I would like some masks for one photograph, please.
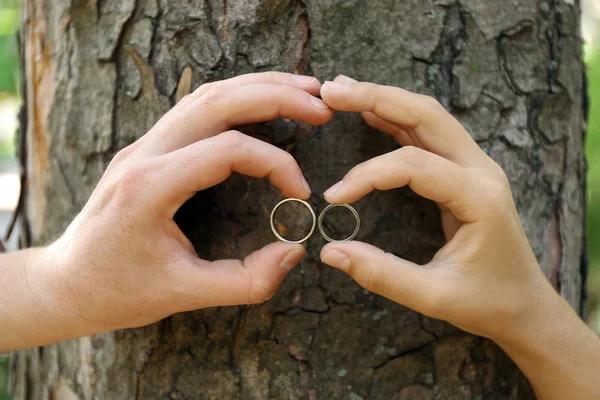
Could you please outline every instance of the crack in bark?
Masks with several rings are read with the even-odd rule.
[[[425,327],[425,320],[423,319],[428,318],[421,314],[419,313],[418,315],[419,319],[420,327],[423,331],[433,336],[435,340],[435,341],[439,341],[440,337],[434,332],[429,330]]]
[[[158,42],[159,42],[158,36],[159,30],[159,21],[162,16],[162,10],[161,6],[160,1],[157,0],[156,3],[157,11],[157,15],[155,18],[151,18],[152,27],[153,31],[150,43],[150,52],[148,56],[148,62],[151,67],[153,67],[154,58],[156,54]]]
[[[547,68],[548,72],[548,89],[552,94],[554,84],[557,84],[563,87],[557,79],[556,75],[560,66],[560,62],[559,57],[561,44],[560,39],[556,39],[559,33],[558,21],[555,12],[556,4],[555,0],[549,0],[548,2],[551,10],[550,15],[553,17],[549,18],[549,25],[547,33],[547,38],[549,46],[549,53],[550,61]]]
[[[444,28],[437,47],[432,56],[433,61],[419,60],[424,62],[429,65],[439,65],[440,72],[435,77],[434,86],[435,94],[438,100],[446,109],[450,110],[452,106],[452,102],[456,88],[454,82],[454,74],[453,69],[461,50],[458,42],[466,37],[466,25],[464,11],[460,5],[456,4],[447,7],[445,15]]]
[[[306,40],[304,41],[301,55],[300,59],[297,64],[294,72],[297,74],[304,74],[309,64],[309,55],[311,39],[312,31],[311,33],[309,17],[307,7],[304,0],[297,0],[297,6],[301,9],[300,20],[301,24],[305,24],[306,34]]]
[[[5,234],[5,241],[9,240],[19,218],[21,222],[21,231],[25,233],[21,237],[25,236],[24,243],[20,243],[20,247],[29,247],[31,242],[28,219],[26,213],[25,201],[28,176],[27,171],[27,140],[28,118],[27,107],[28,101],[26,83],[26,79],[22,78],[20,81],[20,89],[22,97],[22,103],[19,110],[18,117],[19,126],[16,133],[20,174],[20,188],[18,201],[7,230]],[[20,69],[24,71],[25,65],[25,54],[26,48],[23,35],[24,26],[21,23],[17,37],[17,41],[19,53],[19,59]]]
[[[508,59],[503,47],[504,45],[504,41],[509,39],[513,36],[525,29],[534,27],[532,21],[525,20],[516,25],[501,32],[496,39],[496,45],[498,57],[498,64],[510,88],[517,94],[527,96],[528,94],[519,88],[518,84],[514,79],[511,71],[508,66]]]
[[[123,43],[126,36],[130,35],[136,18],[140,12],[139,2],[137,0],[133,0],[134,7],[129,17],[122,26],[115,48],[115,50],[111,58],[115,65],[115,90],[113,98],[112,123],[111,141],[109,159],[115,155],[119,149],[119,137],[118,126],[119,122],[118,118],[119,96],[122,82],[121,71],[121,63],[119,55],[120,49],[123,48]]]
[[[381,368],[385,366],[390,362],[395,360],[412,354],[417,353],[432,345],[436,341],[430,341],[414,348],[409,349],[397,354],[393,356],[388,357],[388,359],[377,365],[373,367],[372,366],[374,373]]]
[[[131,25],[138,13],[138,4],[139,6],[138,0],[130,0],[133,1],[133,7],[130,13],[127,17],[127,19],[123,22],[117,35],[116,44],[115,42],[114,47],[111,54],[107,57],[100,56],[98,59],[101,62],[113,62],[118,63],[118,56],[119,50],[122,46],[124,36],[129,33],[131,29]],[[97,18],[97,26],[100,21],[102,17],[101,5],[101,1],[97,0],[96,4]],[[99,32],[100,35],[107,34],[104,32]]]
[[[239,394],[241,398],[243,393],[244,388],[243,383],[243,379],[241,367],[239,361],[239,348],[242,337],[242,332],[251,306],[244,306],[243,310],[238,320],[238,323],[235,329],[232,342],[230,348],[230,364],[232,368],[235,372],[238,378]]]

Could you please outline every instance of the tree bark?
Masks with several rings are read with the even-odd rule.
[[[348,1],[318,0],[95,0],[23,0],[21,44],[25,75],[21,157],[27,178],[21,217],[24,245],[42,245],[61,233],[84,204],[114,153],[139,138],[173,105],[178,94],[207,82],[255,71],[277,70],[308,74],[330,80],[340,73],[362,80],[392,85],[434,96],[464,124],[480,145],[506,169],[526,231],[546,276],[577,311],[583,313],[586,266],[584,261],[585,167],[584,151],[585,105],[578,2],[571,0],[406,0]],[[526,399],[534,398],[518,368],[493,344],[362,290],[349,277],[320,263],[319,251],[324,241],[317,234],[308,242],[308,258],[288,277],[274,299],[260,306],[209,309],[177,315],[146,328],[108,333],[15,353],[12,362],[12,392],[15,399]],[[211,259],[242,257],[273,240],[267,214],[281,197],[267,182],[235,176],[222,185],[199,194],[181,209],[176,219],[201,256]],[[330,124],[317,128],[282,120],[251,127],[246,131],[293,153],[316,193],[311,200],[316,209],[325,205],[321,193],[357,163],[398,148],[392,139],[367,127],[357,114],[339,114]],[[364,224],[358,238],[415,262],[426,263],[444,243],[438,209],[406,189],[372,194],[356,204]]]

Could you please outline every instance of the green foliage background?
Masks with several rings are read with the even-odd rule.
[[[18,0],[0,0],[0,103],[9,96],[17,96],[17,87],[19,80],[19,60],[16,33],[19,23],[19,7]],[[4,127],[0,125],[0,158],[11,156],[14,152],[14,140],[10,135],[6,135],[3,131]]]
[[[586,152],[588,159],[588,216],[587,220],[588,232],[588,249],[590,260],[590,273],[588,282],[589,298],[590,325],[598,332],[600,332],[600,49],[587,49],[587,67],[590,103],[590,112],[586,145]]]
[[[17,31],[19,23],[19,7],[18,0],[0,0],[0,103],[8,97],[18,96],[17,87],[19,80],[19,62],[17,42],[15,32]],[[11,400],[7,393],[7,383],[9,368],[9,359],[7,355],[0,354],[0,400]],[[14,156],[14,138],[10,137],[12,135],[2,135],[1,131],[4,127],[0,125],[0,158]],[[7,140],[1,138],[8,136]]]

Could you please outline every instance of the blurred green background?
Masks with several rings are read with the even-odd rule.
[[[18,0],[0,0],[0,165],[6,165],[14,156],[15,146],[14,133],[16,126],[16,112],[18,108],[19,98],[17,87],[19,82],[18,51],[15,33],[19,24],[19,7]],[[9,400],[6,390],[9,364],[7,356],[0,354],[0,400]],[[5,233],[3,225],[0,229],[0,237]],[[0,194],[7,189],[0,186]],[[0,168],[0,173],[4,172]]]
[[[590,266],[588,283],[589,299],[588,305],[590,325],[600,334],[600,49],[589,46],[586,50],[587,69],[589,81],[589,95],[591,100],[590,115],[586,145],[589,169],[588,174],[588,249],[590,260]]]
[[[0,0],[0,157],[5,158],[14,155],[14,125],[16,121],[14,118],[14,111],[18,103],[17,88],[17,82],[19,81],[18,54],[17,42],[15,33],[18,28],[19,20],[19,15],[18,0]]]
[[[600,0],[583,0],[583,31],[587,42],[585,50],[589,80],[589,92],[591,100],[590,118],[586,148],[589,165],[589,175],[588,248],[590,259],[590,272],[588,284],[589,294],[589,324],[596,332],[600,333],[600,99],[600,83],[600,40],[596,40],[596,32],[600,30]],[[16,115],[20,101],[19,84],[18,52],[15,32],[19,24],[19,0],[0,0],[0,165],[14,157],[15,146],[14,134],[17,122]],[[9,400],[6,389],[8,366],[8,357],[0,354],[0,400]],[[0,193],[4,190],[0,186]],[[0,234],[4,233],[2,227]]]

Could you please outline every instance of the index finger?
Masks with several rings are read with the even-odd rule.
[[[324,124],[332,118],[334,112],[324,102],[302,89],[288,85],[264,83],[228,87],[217,84],[209,86],[196,92],[165,115],[142,139],[142,146],[149,155],[159,155],[173,151],[228,130],[236,126],[272,120],[279,117],[302,121],[315,125]]]
[[[413,130],[419,141],[427,150],[464,166],[470,166],[481,165],[488,162],[487,157],[460,123],[437,102],[434,98],[409,92],[400,88],[361,82],[352,83],[326,82],[321,89],[321,94],[324,101],[335,110],[357,112],[370,112],[385,120]]]
[[[416,193],[428,199],[444,205],[460,220],[464,222],[475,222],[480,215],[481,201],[473,190],[470,176],[465,168],[437,155],[415,147],[408,146],[375,158],[358,165],[348,172],[344,179],[324,193],[326,200],[331,203],[351,203],[358,200],[373,190],[390,190],[408,185]]]
[[[230,131],[214,137],[198,142],[179,150],[153,159],[156,165],[146,164],[147,168],[156,171],[150,178],[157,191],[150,196],[156,204],[157,212],[166,212],[169,217],[173,216],[182,204],[190,198],[198,191],[212,187],[224,181],[234,172],[253,177],[260,178],[268,177],[272,184],[279,189],[285,197],[308,199],[311,194],[310,188],[293,156],[281,149],[236,131]]]

